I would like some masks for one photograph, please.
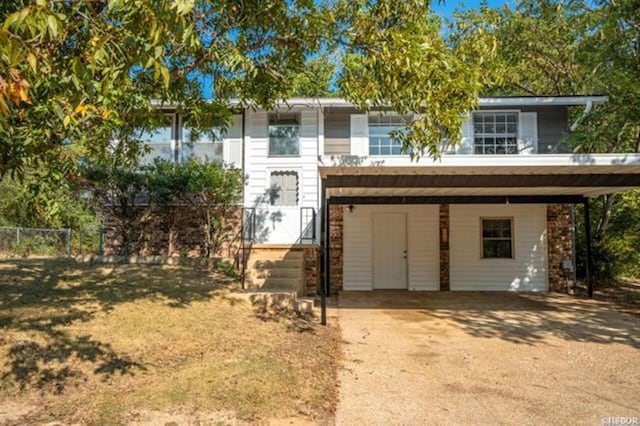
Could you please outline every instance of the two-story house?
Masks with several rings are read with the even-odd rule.
[[[440,159],[425,157],[413,161],[389,135],[408,119],[388,111],[362,112],[343,99],[290,99],[273,111],[251,108],[239,110],[226,134],[185,144],[190,127],[174,114],[168,115],[167,127],[148,137],[154,154],[178,161],[189,156],[220,160],[243,171],[245,178],[243,197],[247,273],[246,286],[255,288],[292,289],[301,292],[392,289],[423,291],[543,291],[554,290],[565,291],[574,282],[576,246],[572,205],[588,203],[589,197],[640,187],[640,156],[636,154],[571,154],[563,142],[571,127],[569,108],[579,108],[585,114],[608,99],[602,96],[574,96],[570,97],[508,97],[479,99],[479,107],[464,122],[460,144],[444,149]]]

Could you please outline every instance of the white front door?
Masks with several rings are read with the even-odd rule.
[[[407,289],[407,249],[406,226],[406,217],[405,213],[374,213],[373,218],[373,240],[374,244],[373,251],[373,289]]]

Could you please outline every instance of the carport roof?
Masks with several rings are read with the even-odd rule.
[[[427,196],[552,195],[570,195],[593,196],[621,191],[640,187],[640,154],[563,154],[559,155],[536,155],[490,156],[460,155],[443,156],[440,160],[424,159],[412,163],[407,157],[356,157],[346,156],[321,158],[319,170],[330,196]]]

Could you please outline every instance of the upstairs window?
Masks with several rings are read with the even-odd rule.
[[[504,258],[508,259],[513,258],[513,220],[510,218],[481,218],[482,234],[482,258],[486,259],[493,258]]]
[[[174,138],[173,135],[173,130],[174,114],[168,114],[163,116],[159,124],[159,126],[153,129],[146,130],[142,130],[138,138],[143,142],[150,144],[170,144]]]
[[[518,130],[518,112],[479,112],[473,114],[474,144],[474,154],[518,154],[517,142]]]
[[[299,140],[300,128],[300,114],[288,113],[278,114],[274,113],[269,115],[269,124],[268,128],[269,134],[269,156],[275,157],[280,156],[299,156],[300,152],[300,144]]]
[[[375,114],[369,116],[369,155],[402,155],[402,145],[391,137],[391,133],[395,131],[402,131],[408,119],[409,118],[397,115]]]
[[[191,157],[203,162],[223,161],[223,139],[219,128],[200,130],[193,128],[188,119],[183,123],[181,146],[182,150],[181,154],[183,162]]]
[[[137,138],[149,147],[149,152],[145,154],[142,163],[152,162],[154,158],[161,158],[165,160],[174,161],[175,157],[174,147],[172,142],[176,139],[174,132],[174,128],[175,114],[165,114],[158,127],[148,130],[142,130]]]
[[[270,174],[270,189],[269,194],[270,200],[270,204],[274,206],[296,206],[298,203],[298,173],[291,171],[277,171]]]

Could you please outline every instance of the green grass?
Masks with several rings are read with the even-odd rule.
[[[259,420],[275,418],[325,419],[332,414],[336,400],[336,376],[339,354],[339,337],[336,328],[319,326],[303,319],[257,313],[245,302],[234,297],[231,291],[237,284],[223,274],[190,268],[130,265],[93,265],[51,260],[7,260],[0,264],[0,406],[17,406],[15,413],[0,413],[0,422],[34,422],[64,421],[88,424],[127,423],[139,412],[182,413],[188,421],[210,418],[210,413],[231,412],[234,417],[246,420]]]

